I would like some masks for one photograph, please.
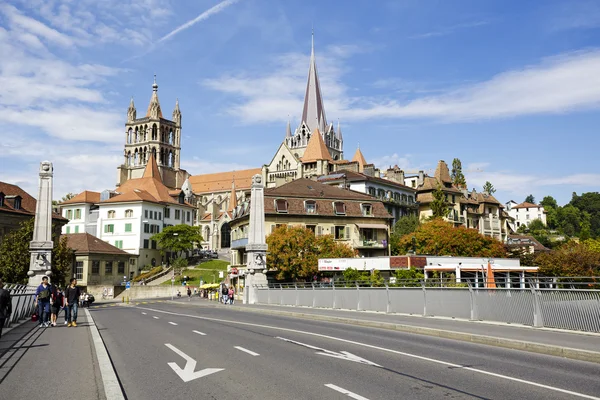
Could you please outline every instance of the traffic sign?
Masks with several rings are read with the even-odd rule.
[[[131,285],[130,281],[127,281],[126,284],[126,290],[129,290]]]

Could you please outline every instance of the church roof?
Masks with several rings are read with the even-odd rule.
[[[157,94],[158,86],[156,82],[156,76],[155,74],[153,86],[153,91],[149,105],[147,111],[146,117],[151,118],[163,118],[162,112]]]
[[[320,160],[324,160],[333,161],[333,160],[325,144],[320,132],[317,127],[313,132],[307,146],[302,158],[302,162],[312,162]]]
[[[252,176],[263,173],[261,168],[255,168],[253,169],[242,170],[190,176],[189,180],[192,186],[192,191],[197,194],[202,193],[222,192],[230,189],[232,181],[234,181],[237,189],[240,190],[251,189]]]
[[[306,123],[312,133],[316,129],[324,130],[327,124],[319,80],[317,70],[314,48],[314,34],[313,36],[307,85],[305,94],[302,118],[302,121]]]
[[[446,183],[452,182],[448,166],[443,160],[440,160],[436,168],[434,176],[441,184]]]
[[[74,196],[74,197],[69,200],[60,203],[60,205],[74,204],[81,203],[90,203],[92,204],[100,202],[100,193],[92,191],[84,191]]]
[[[367,163],[359,147],[357,149],[351,161],[356,162],[358,162],[359,166],[359,171],[362,172],[364,168],[364,167]]]

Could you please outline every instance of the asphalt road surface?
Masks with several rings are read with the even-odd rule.
[[[224,305],[214,307],[199,299],[176,302],[155,302],[120,307],[94,308],[90,310],[106,346],[125,394],[130,399],[298,399],[565,399],[576,398],[600,399],[600,366],[596,364],[470,343],[371,328],[231,310]]]

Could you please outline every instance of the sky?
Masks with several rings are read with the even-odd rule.
[[[600,124],[600,2],[593,0],[489,0],[378,0],[222,0],[7,0],[0,7],[0,181],[17,184],[36,197],[39,163],[45,159],[54,162],[54,198],[73,191],[114,189],[117,179],[117,166],[123,162],[126,113],[132,95],[139,115],[144,115],[152,93],[153,74],[157,74],[158,93],[163,113],[169,118],[178,98],[183,118],[181,166],[193,175],[260,167],[270,161],[285,136],[287,120],[298,126],[307,77],[313,28],[316,58],[328,122],[342,125],[345,158],[350,160],[359,145],[367,161],[383,169],[396,165],[413,174],[422,169],[431,175],[439,160],[461,159],[469,188],[480,191],[487,180],[494,184],[498,200],[522,202],[529,193],[538,201],[550,194],[562,205],[569,202],[573,192],[599,191],[600,180],[598,128]]]

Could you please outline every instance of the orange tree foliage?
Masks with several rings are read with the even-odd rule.
[[[499,241],[493,238],[482,235],[475,229],[469,229],[462,226],[456,227],[449,223],[439,218],[437,218],[419,226],[415,232],[404,236],[399,239],[398,244],[399,254],[405,254],[412,250],[412,237],[414,236],[416,240],[416,254],[424,254],[446,256],[485,257],[506,257],[506,251],[503,244]]]
[[[269,235],[266,240],[268,246],[267,261],[267,266],[277,268],[276,279],[281,280],[302,280],[311,279],[318,271],[318,258],[341,258],[354,257],[355,253],[351,248],[334,240],[332,236],[328,235],[316,237],[312,231],[301,226],[293,227],[282,225]]]
[[[589,243],[582,244],[574,241],[569,241],[558,248],[548,253],[543,253],[537,256],[536,262],[539,267],[539,274],[549,276],[600,276],[600,252],[590,247]]]

